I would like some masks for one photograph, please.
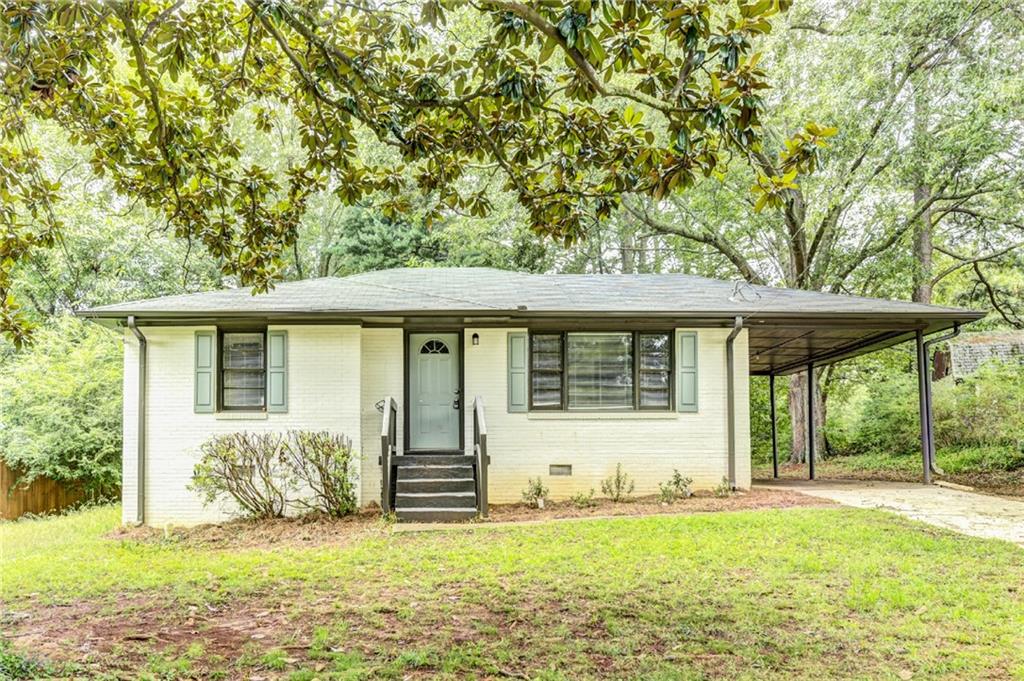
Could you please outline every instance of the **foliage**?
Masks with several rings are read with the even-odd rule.
[[[335,435],[328,432],[290,431],[282,443],[282,454],[283,462],[299,485],[312,493],[312,500],[302,496],[290,501],[298,507],[320,512],[333,517],[341,517],[353,513],[357,507],[356,475],[357,459],[353,452],[351,440],[343,435]]]
[[[257,433],[243,432],[216,435],[201,445],[202,458],[195,466],[189,488],[198,493],[205,505],[232,498],[244,516],[256,518],[281,518],[289,507],[319,512],[334,517],[341,517],[353,513],[357,507],[356,484],[356,459],[348,437],[324,432],[294,430],[283,434],[272,432]]]
[[[714,495],[719,498],[726,498],[732,495],[733,490],[728,477],[723,476],[721,481],[713,490]]]
[[[691,478],[682,476],[677,469],[674,469],[673,474],[669,481],[663,483],[659,483],[659,500],[664,503],[671,504],[680,499],[686,499],[693,495],[691,487],[693,482]]]
[[[7,298],[11,266],[61,239],[63,226],[52,210],[60,199],[60,179],[45,176],[41,147],[26,135],[26,120],[54,121],[92,152],[91,165],[123,195],[135,197],[160,214],[179,237],[192,239],[218,258],[223,272],[265,291],[282,272],[284,251],[293,246],[311,196],[325,187],[350,206],[377,197],[384,217],[405,213],[410,189],[433,199],[426,225],[449,211],[484,217],[492,208],[487,186],[495,171],[526,212],[533,230],[571,244],[597,219],[606,218],[626,191],[660,198],[693,185],[699,177],[727,172],[731,158],[761,155],[761,113],[768,84],[753,44],[791,0],[675,5],[604,0],[540,5],[498,0],[476,5],[447,0],[432,0],[420,6],[306,5],[259,0],[176,3],[12,4],[0,47],[16,67],[7,74],[0,155],[7,177],[3,221],[9,235],[0,279],[5,329],[20,338],[14,303]],[[774,202],[796,175],[815,169],[818,148],[831,129],[808,125],[791,139],[774,173],[761,173],[758,190]],[[282,127],[296,126],[303,144],[280,177],[259,161],[235,130],[242,120],[269,138]],[[380,148],[373,156],[356,153],[370,143]]]
[[[602,481],[601,484],[602,493],[614,502],[622,502],[627,501],[634,490],[635,484],[631,477],[622,471],[621,463],[617,463],[615,473]]]
[[[594,508],[597,504],[595,497],[595,492],[592,487],[587,494],[582,492],[572,495],[570,498],[570,502],[575,508],[579,509]]]
[[[257,433],[239,432],[214,436],[202,444],[200,461],[195,465],[189,488],[198,493],[206,505],[229,499],[234,500],[243,515],[255,518],[274,518],[283,516],[289,495],[295,484],[289,473],[285,460],[285,437],[279,433]]]
[[[52,672],[43,662],[25,656],[13,650],[10,643],[4,639],[0,638],[0,679],[36,679],[51,676]]]
[[[946,449],[984,449],[999,447],[1004,452],[1002,465],[1011,468],[1024,456],[1024,365],[991,361],[986,363],[975,373],[959,381],[947,379],[933,383],[936,446]],[[904,373],[878,378],[869,384],[867,398],[856,419],[847,453],[869,453],[918,454],[920,447],[917,377]]]
[[[121,345],[116,334],[100,327],[68,316],[54,318],[35,335],[34,342],[4,360],[0,372],[0,458],[19,473],[19,482],[25,484],[41,476],[82,487],[92,496],[105,497],[114,494],[119,487],[122,451],[122,372]]]
[[[522,492],[522,500],[528,504],[537,508],[542,508],[549,495],[549,490],[543,483],[542,479],[539,476],[535,479],[528,479],[527,485],[526,489]]]

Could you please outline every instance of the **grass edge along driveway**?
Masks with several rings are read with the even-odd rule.
[[[1009,543],[958,536],[878,511],[830,508],[644,517],[481,530],[393,534],[381,524],[338,544],[221,549],[172,540],[144,542],[105,538],[119,520],[119,508],[107,506],[57,518],[0,525],[0,595],[7,613],[0,659],[39,660],[50,672],[116,678],[230,678],[253,675],[269,678],[774,678],[1024,678],[1024,551]]]

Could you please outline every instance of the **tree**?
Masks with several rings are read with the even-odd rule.
[[[0,402],[3,406],[3,418],[0,424],[0,458],[19,473],[19,483],[28,483],[40,476],[79,486],[94,496],[110,496],[119,488],[120,480],[122,437],[121,346],[117,335],[96,325],[67,316],[58,316],[35,334],[32,346],[5,360],[0,371]]]
[[[5,53],[0,140],[5,238],[0,247],[0,325],[17,340],[24,332],[9,292],[12,265],[59,241],[63,227],[53,211],[60,197],[60,181],[46,175],[40,144],[29,136],[29,120],[52,120],[90,150],[93,170],[110,178],[117,193],[136,198],[158,213],[177,237],[205,247],[228,274],[261,292],[279,278],[311,195],[328,185],[346,205],[374,199],[386,219],[403,213],[410,188],[433,198],[426,224],[452,210],[482,217],[490,208],[487,186],[496,179],[526,211],[532,230],[571,244],[614,209],[625,191],[661,198],[691,186],[702,176],[724,172],[730,157],[767,158],[761,146],[761,113],[767,81],[751,43],[771,30],[770,19],[789,6],[789,0],[739,0],[733,7],[708,0],[675,3],[601,0],[538,4],[491,0],[476,5],[453,0],[412,3],[335,3],[214,0],[203,3],[122,1],[103,3],[7,3],[1,43]],[[303,153],[280,179],[254,160],[233,127],[246,117],[267,134],[286,116],[300,129]],[[833,131],[808,125],[762,173],[759,191],[767,203],[776,203],[797,174],[814,170],[818,145]],[[482,41],[462,42],[458,29],[467,22],[491,26]],[[368,136],[386,150],[370,161],[355,152]]]
[[[794,288],[910,298],[930,303],[935,288],[966,271],[977,273],[976,301],[988,297],[1009,321],[1015,317],[1012,290],[984,286],[983,268],[1011,269],[1024,239],[1021,188],[1024,184],[1024,161],[1020,154],[1020,113],[1024,99],[1024,54],[1020,18],[1006,1],[910,3],[893,0],[878,3],[849,0],[841,2],[807,2],[791,11],[788,24],[766,49],[773,65],[767,79],[779,85],[778,94],[762,115],[765,151],[780,144],[779,157],[785,157],[785,134],[812,113],[843,131],[823,154],[816,174],[794,181],[768,200],[748,196],[746,186],[772,186],[781,169],[768,153],[755,154],[751,170],[708,180],[688,194],[661,201],[632,200],[625,207],[652,230],[704,247],[740,277],[754,283],[778,283]],[[793,376],[789,392],[793,461],[802,461],[805,450],[805,376]],[[819,383],[825,390],[837,372],[827,370]],[[824,419],[826,402],[818,395],[818,417]]]

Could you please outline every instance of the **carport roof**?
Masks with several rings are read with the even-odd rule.
[[[140,324],[214,323],[232,318],[280,323],[351,321],[410,325],[420,323],[498,324],[553,328],[572,319],[571,328],[595,327],[625,321],[638,325],[731,326],[738,315],[749,332],[751,373],[791,373],[811,362],[825,363],[895,344],[912,337],[917,329],[930,333],[981,318],[983,312],[906,302],[752,285],[679,274],[605,275],[534,274],[483,268],[386,269],[342,278],[321,278],[281,284],[267,294],[254,295],[246,288],[173,296],[97,307],[78,313],[85,318],[115,322],[134,316]]]

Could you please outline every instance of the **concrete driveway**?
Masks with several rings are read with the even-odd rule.
[[[1005,498],[916,483],[848,480],[819,480],[813,481],[783,479],[779,480],[755,481],[754,486],[769,489],[784,489],[834,501],[851,507],[884,509],[917,520],[972,536],[1003,539],[1024,546],[1024,502]]]

